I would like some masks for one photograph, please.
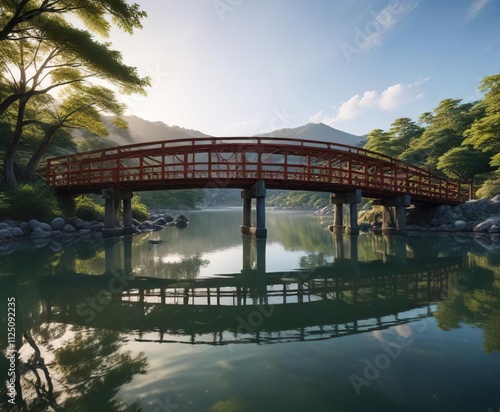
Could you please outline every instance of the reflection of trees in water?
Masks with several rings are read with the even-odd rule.
[[[137,402],[129,406],[115,396],[121,386],[131,381],[135,374],[146,372],[147,362],[143,352],[134,357],[129,351],[121,351],[122,337],[118,332],[103,330],[83,330],[73,329],[70,333],[74,336],[63,343],[61,347],[54,350],[50,343],[68,331],[67,326],[52,325],[41,334],[22,333],[26,343],[22,350],[31,352],[26,360],[21,361],[18,369],[21,374],[21,392],[18,397],[22,405],[21,410],[31,411],[62,410],[89,411],[96,410],[117,411],[135,411],[140,410]],[[46,363],[42,350],[50,352],[54,355],[53,361]]]
[[[320,267],[325,267],[331,264],[331,260],[326,257],[324,253],[310,253],[305,256],[301,256],[299,263],[300,268],[304,269]]]
[[[268,239],[270,242],[277,241],[282,244],[285,249],[292,250],[297,250],[320,251],[326,253],[331,253],[332,245],[331,233],[327,230],[317,230],[321,228],[321,221],[319,217],[310,216],[310,212],[297,213],[277,212],[266,215],[266,224],[268,231]]]
[[[148,258],[146,257],[136,262],[136,265],[134,269],[134,275],[143,276],[163,277],[173,279],[194,279],[199,275],[201,267],[205,267],[210,263],[209,260],[203,259],[201,254],[183,255],[178,262],[163,262],[161,258],[155,259]]]
[[[454,279],[455,285],[449,289],[447,298],[438,304],[438,310],[435,314],[439,327],[444,330],[459,329],[463,323],[482,328],[484,332],[484,349],[487,353],[500,352],[500,266],[488,262],[491,257],[469,254],[469,267]]]

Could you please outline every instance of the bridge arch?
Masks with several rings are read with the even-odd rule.
[[[106,191],[116,193],[127,193],[139,191],[196,188],[240,188],[246,190],[246,197],[262,198],[254,193],[261,187],[272,189],[320,191],[340,194],[361,191],[364,197],[380,199],[383,203],[397,197],[410,196],[412,203],[435,205],[461,203],[462,197],[459,183],[393,158],[357,147],[319,141],[269,137],[208,137],[153,142],[116,147],[78,153],[47,159],[44,178],[59,194],[76,194]],[[109,196],[110,204],[117,199],[122,199],[119,194]],[[124,196],[124,203],[127,207],[130,199]]]

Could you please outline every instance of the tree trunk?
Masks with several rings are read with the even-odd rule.
[[[17,185],[17,183],[14,172],[14,165],[15,155],[18,147],[21,140],[23,128],[24,116],[27,103],[29,99],[26,97],[20,100],[19,105],[16,126],[12,138],[12,140],[8,146],[4,158],[4,184],[7,188],[11,188]]]
[[[474,198],[474,178],[471,178],[470,182],[469,193],[469,200],[475,199]]]
[[[14,172],[14,157],[15,151],[8,149],[4,158],[4,167],[3,174],[4,172],[3,181],[5,188],[9,188],[16,187],[17,183]]]
[[[33,178],[35,174],[36,170],[41,159],[46,152],[50,144],[55,133],[63,124],[59,123],[51,126],[45,131],[44,137],[31,157],[21,177],[21,180],[29,180]]]

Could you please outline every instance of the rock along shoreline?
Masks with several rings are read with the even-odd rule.
[[[72,239],[76,237],[84,237],[101,236],[104,228],[104,224],[101,220],[87,221],[77,218],[67,218],[57,217],[49,223],[41,222],[35,219],[24,221],[3,220],[0,224],[0,243],[6,243],[25,238],[30,238],[36,241],[47,239]],[[179,228],[183,228],[187,226],[189,222],[188,218],[182,214],[175,219],[167,213],[157,213],[151,215],[149,220],[142,222],[133,219],[133,232],[137,233],[160,230],[170,226],[175,226]]]

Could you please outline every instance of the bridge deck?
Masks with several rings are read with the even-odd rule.
[[[189,188],[249,188],[258,180],[264,180],[268,188],[277,189],[344,192],[360,188],[366,197],[383,198],[404,194],[410,194],[413,201],[438,204],[457,204],[463,201],[459,183],[384,155],[359,148],[333,143],[282,138],[244,137],[224,138],[210,137],[153,142],[85,152],[48,159],[45,171],[45,179],[60,193],[88,193],[115,186],[127,191],[158,190]]]

